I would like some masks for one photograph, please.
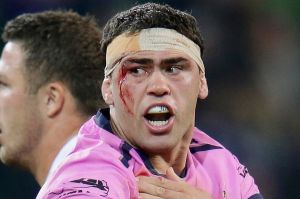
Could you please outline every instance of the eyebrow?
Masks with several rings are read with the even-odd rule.
[[[161,63],[164,64],[168,65],[173,64],[175,64],[181,62],[188,62],[188,59],[181,57],[174,57],[176,58],[171,58],[163,60],[162,61]]]
[[[153,60],[148,58],[130,58],[127,60],[126,61],[134,63],[143,64],[152,64],[153,62]]]
[[[171,64],[175,64],[179,62],[188,62],[188,59],[181,57],[174,57],[176,58],[171,58],[165,59],[161,61],[161,64],[166,65]],[[152,64],[154,61],[152,59],[146,58],[130,58],[127,60],[125,60],[133,63],[144,64]]]

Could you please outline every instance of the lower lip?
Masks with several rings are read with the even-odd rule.
[[[150,132],[154,134],[166,134],[170,132],[173,127],[174,121],[174,116],[170,117],[167,123],[167,124],[160,126],[155,126],[150,123],[146,118],[144,118],[145,122],[146,125]]]

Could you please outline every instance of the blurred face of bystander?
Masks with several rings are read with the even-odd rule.
[[[140,51],[126,56],[121,59],[110,77],[106,78],[103,83],[102,90],[103,95],[106,101],[110,106],[111,116],[117,133],[131,144],[151,154],[163,153],[189,145],[192,133],[194,127],[196,102],[198,97],[202,99],[206,98],[207,94],[207,86],[205,77],[203,73],[199,72],[199,68],[193,59],[184,53],[170,50],[158,51],[151,51]]]
[[[5,46],[2,53],[0,63],[0,158],[2,162],[9,165],[13,165],[23,167],[25,166],[26,162],[31,161],[30,158],[39,141],[41,124],[42,118],[39,111],[38,94],[29,94],[28,89],[28,81],[25,77],[25,57],[23,49],[19,42],[13,42],[9,41]]]

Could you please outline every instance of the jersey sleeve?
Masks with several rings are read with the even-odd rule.
[[[83,152],[77,154],[73,154],[61,165],[44,185],[38,195],[37,199],[72,199],[99,198],[114,199],[118,198],[127,199],[133,199],[138,198],[137,194],[135,178],[132,173],[127,170],[115,156],[108,151],[100,151],[103,153],[99,153],[97,152],[90,152],[86,154]]]
[[[244,199],[263,199],[262,195],[261,195],[257,186],[255,183],[254,178],[250,175],[248,170],[244,165],[240,163],[236,156],[233,155],[234,160],[237,173],[240,182],[241,198]]]
[[[132,194],[131,193],[130,186],[127,180],[123,176],[117,175],[112,172],[106,171],[106,173],[99,172],[95,173],[87,172],[90,174],[83,173],[79,173],[75,176],[63,179],[60,183],[55,183],[55,185],[48,188],[48,192],[44,198],[51,199],[67,199],[71,198],[73,199],[78,198],[82,199],[89,198],[119,198],[130,199]],[[118,180],[112,180],[116,178]]]

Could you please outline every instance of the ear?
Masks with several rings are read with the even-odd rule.
[[[58,82],[54,82],[46,85],[45,89],[44,102],[46,108],[46,112],[48,117],[53,117],[60,113],[62,111],[65,101],[66,93],[66,89],[62,83]]]
[[[114,104],[112,92],[111,85],[111,81],[112,81],[110,77],[108,77],[103,80],[101,89],[103,98],[106,104],[108,105],[112,105]]]
[[[199,90],[198,97],[201,99],[205,99],[208,95],[208,89],[207,82],[204,72],[203,74],[201,71],[200,76]]]

